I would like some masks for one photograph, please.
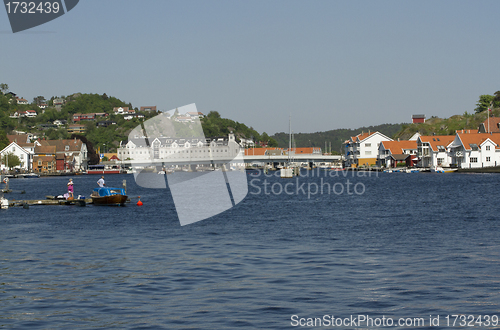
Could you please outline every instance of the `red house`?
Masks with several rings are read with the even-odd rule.
[[[412,123],[425,123],[425,115],[421,114],[416,114],[418,115],[412,115]]]

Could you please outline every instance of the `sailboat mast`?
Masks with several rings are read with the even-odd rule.
[[[291,115],[289,115],[289,146],[288,157],[288,161],[290,164],[290,160],[291,146]]]

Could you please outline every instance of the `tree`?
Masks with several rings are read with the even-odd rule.
[[[40,104],[41,106],[41,104],[46,102],[45,98],[42,96],[38,96],[33,99],[33,103],[39,106]]]
[[[21,162],[17,155],[16,155],[12,153],[6,153],[2,158],[2,163],[4,164],[10,169],[17,166],[21,164]]]
[[[493,107],[497,108],[500,107],[500,91],[498,91],[494,93],[495,97],[494,95],[493,103]]]
[[[490,107],[490,103],[493,101],[494,97],[494,96],[485,94],[487,95],[482,95],[479,97],[479,101],[476,104],[475,112],[478,113],[482,112],[486,110]]]
[[[8,84],[2,83],[0,85],[0,92],[1,90],[2,94],[5,94],[9,89],[9,88]]]

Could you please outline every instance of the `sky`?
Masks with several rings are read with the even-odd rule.
[[[288,132],[290,116],[292,131],[304,133],[391,123],[411,122],[411,114],[443,117],[473,112],[480,94],[492,94],[500,89],[500,69],[497,15],[500,11],[500,1],[424,0],[412,1],[378,0],[129,0],[81,0],[73,10],[54,20],[23,32],[12,33],[6,11],[0,11],[0,83],[7,83],[11,91],[31,101],[37,96],[66,96],[75,93],[98,93],[116,97],[136,107],[154,105],[165,111],[195,102],[200,112],[218,111],[222,116],[245,124],[262,133]]]

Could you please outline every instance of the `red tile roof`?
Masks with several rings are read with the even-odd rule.
[[[381,142],[385,149],[391,151],[391,154],[404,154],[404,150],[417,150],[417,142],[415,141],[410,141],[405,140],[401,141],[385,141]]]
[[[433,151],[438,151],[438,146],[440,146],[447,147],[450,143],[454,141],[455,137],[455,135],[438,135],[434,136],[420,136],[419,138],[421,142],[429,143]]]

